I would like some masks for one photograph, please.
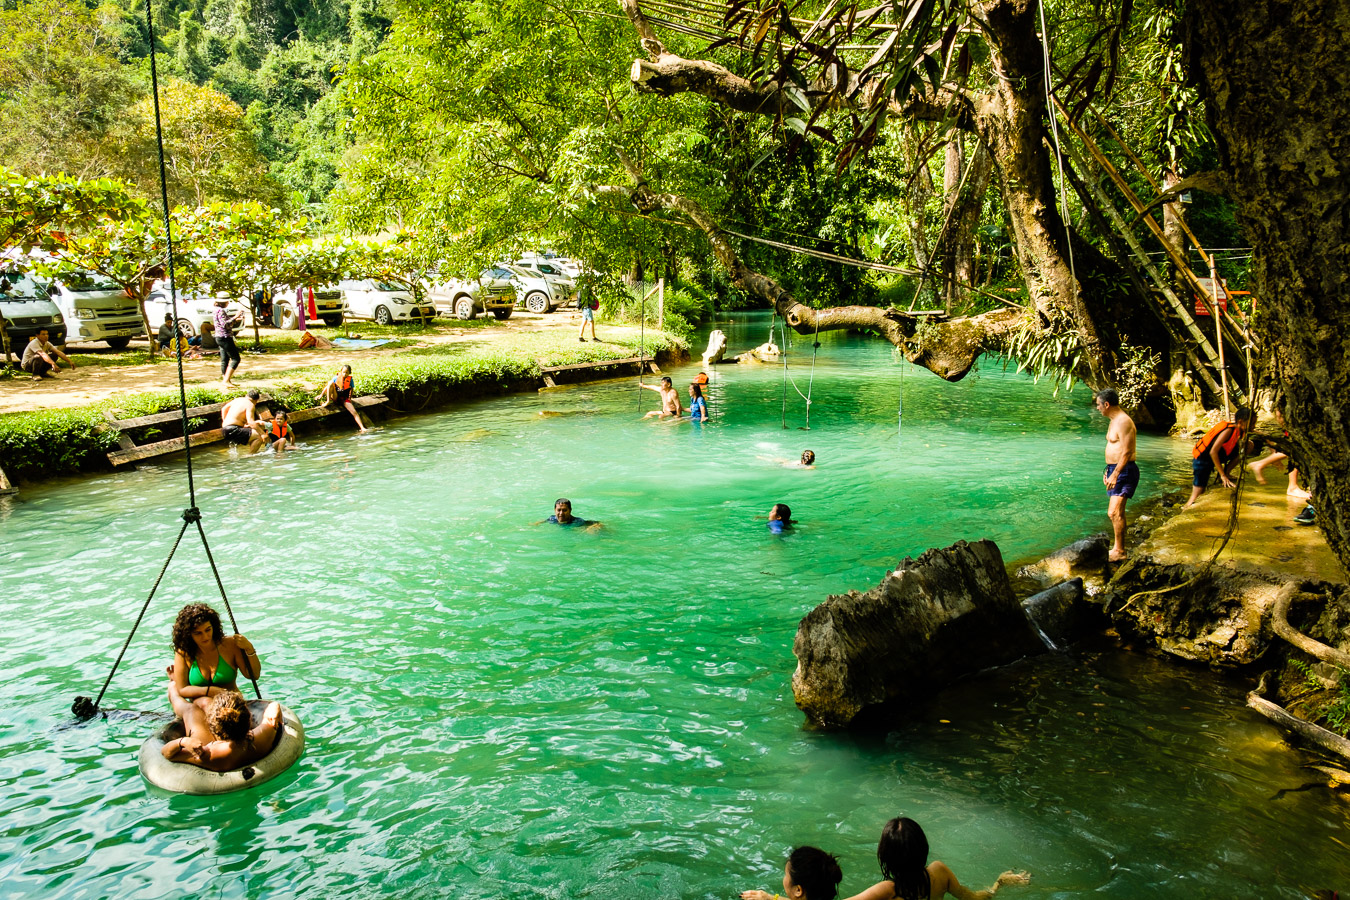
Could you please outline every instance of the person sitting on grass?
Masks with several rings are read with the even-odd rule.
[[[339,371],[316,397],[324,407],[337,406],[345,407],[352,416],[358,426],[358,431],[363,432],[367,430],[358,411],[352,401],[353,383],[351,365],[343,365]]]
[[[884,880],[848,900],[939,900],[949,894],[961,900],[990,900],[1003,885],[1028,885],[1031,876],[1024,872],[1004,871],[992,886],[984,890],[972,890],[962,885],[950,868],[940,861],[927,863],[929,848],[927,838],[918,823],[911,819],[899,817],[886,822],[878,846],[877,855]]]
[[[268,704],[261,721],[254,727],[245,699],[236,691],[225,691],[215,696],[206,712],[179,696],[174,704],[174,711],[184,720],[185,737],[166,742],[161,751],[165,759],[192,764],[215,772],[227,772],[259,761],[274,748],[282,732],[280,704],[274,701]]]
[[[269,445],[279,454],[289,449],[295,449],[296,445],[293,439],[293,431],[289,425],[288,414],[285,410],[279,410],[273,419],[266,435],[266,439]]]
[[[32,380],[37,381],[44,377],[54,377],[54,372],[59,366],[57,359],[64,360],[71,369],[75,367],[73,361],[63,352],[49,341],[49,332],[47,328],[40,328],[38,332],[25,348],[21,358],[21,368],[33,376]]]
[[[842,872],[835,856],[813,846],[800,846],[791,851],[784,868],[782,900],[832,900],[836,897],[838,885],[842,879]],[[748,890],[741,893],[741,900],[780,900],[780,894],[771,895],[761,890]]]
[[[164,319],[157,332],[156,343],[157,350],[165,357],[174,356],[174,339],[178,334],[178,330],[175,326],[172,313],[166,313]]]

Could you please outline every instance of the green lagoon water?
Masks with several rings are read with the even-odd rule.
[[[186,491],[182,461],[31,489],[0,507],[0,896],[79,898],[497,898],[733,898],[745,887],[776,887],[788,848],[812,842],[841,855],[845,897],[876,881],[875,842],[884,820],[902,813],[923,822],[935,852],[969,884],[986,885],[1003,868],[1029,868],[1035,881],[1009,897],[1299,898],[1318,887],[1350,888],[1347,805],[1318,789],[1280,793],[1315,780],[1273,730],[1242,707],[1242,688],[1199,670],[1125,654],[1052,653],[961,684],[887,736],[811,732],[791,701],[792,641],[799,618],[829,593],[868,588],[905,556],[962,539],[994,538],[1009,560],[1037,555],[1106,525],[1100,474],[1104,426],[1083,390],[1060,398],[987,360],[978,375],[954,386],[895,362],[887,345],[844,335],[822,336],[809,433],[793,387],[783,431],[781,368],[718,367],[711,424],[636,422],[638,397],[631,380],[462,404],[435,415],[397,420],[363,438],[335,433],[281,459],[214,450],[198,456],[198,498],[241,625],[265,656],[267,693],[286,699],[307,726],[307,754],[288,774],[261,788],[211,800],[168,795],[146,786],[136,771],[136,747],[160,719],[127,716],[71,727],[72,697],[97,692],[176,533]],[[169,624],[183,602],[214,599],[201,549],[191,546],[176,562],[112,686],[104,706],[163,712]],[[1147,435],[1139,441],[1145,496],[1187,482],[1186,448]],[[577,514],[605,522],[600,534],[537,525],[558,495],[572,497]],[[758,519],[774,501],[790,502],[801,525],[777,538]],[[734,351],[763,341],[768,321],[750,315],[728,325]],[[793,344],[790,371],[806,392],[810,341]],[[819,455],[814,471],[782,467],[808,446]]]

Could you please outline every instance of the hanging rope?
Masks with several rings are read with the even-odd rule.
[[[1058,129],[1056,109],[1051,90],[1051,63],[1048,45],[1049,39],[1045,16],[1044,3],[1038,3],[1038,9],[1040,18],[1042,46],[1044,65],[1044,88],[1047,108],[1050,118],[1051,134],[1056,152],[1056,160],[1059,177],[1059,193],[1065,230],[1065,241],[1068,261],[1073,282],[1073,288],[1076,298],[1081,292],[1076,273],[1073,251],[1071,231],[1071,221],[1068,204],[1068,196],[1065,190],[1065,177],[1063,163],[1063,156]]]
[[[897,437],[899,437],[902,431],[903,419],[903,398],[904,388],[905,366],[907,361],[902,351],[900,351],[900,370],[901,374],[897,418]]]
[[[812,400],[814,377],[814,372],[818,351],[821,345],[819,341],[819,333],[820,317],[817,315],[815,332],[813,338],[813,347],[811,368],[808,383],[808,391],[805,398],[806,408],[806,413],[805,430],[810,430],[810,417]]]
[[[783,366],[782,401],[781,416],[781,427],[786,430],[786,394],[788,377],[787,362],[787,343],[786,320],[784,319],[781,329],[783,345],[780,349]],[[773,339],[773,319],[771,319],[770,339],[771,343]]]
[[[642,411],[642,400],[643,394],[642,379],[642,375],[645,369],[646,363],[641,361],[645,356],[645,305],[646,295],[644,294],[641,299],[640,326],[640,343],[639,360],[637,410],[640,415]]]
[[[78,718],[87,719],[98,714],[101,701],[161,583],[189,525],[195,524],[223,602],[235,633],[240,633],[201,522],[201,514],[195,503],[195,488],[183,366],[184,344],[179,341],[177,353],[177,372],[190,506],[182,512],[183,525],[115,662],[96,699],[92,701],[86,697],[76,697],[71,710]],[[176,302],[176,280],[171,223],[167,193],[167,179],[161,111],[159,101],[154,29],[151,0],[146,0],[145,11],[149,41],[154,111],[170,297],[174,321],[178,321]],[[252,683],[257,697],[262,699],[258,684],[245,653],[240,667]]]

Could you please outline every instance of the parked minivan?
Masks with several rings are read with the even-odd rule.
[[[50,342],[57,345],[64,345],[66,338],[66,325],[62,313],[50,298],[45,285],[41,285],[30,276],[16,273],[0,273],[0,314],[4,319],[5,328],[10,340],[11,352],[22,354],[24,348],[37,334],[42,327],[48,329]]]
[[[116,350],[124,349],[134,337],[144,334],[144,327],[138,302],[115,283],[86,272],[67,273],[51,283],[50,291],[52,299],[61,311],[68,325],[67,341],[103,341]]]

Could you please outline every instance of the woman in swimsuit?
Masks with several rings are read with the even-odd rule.
[[[281,730],[280,705],[276,702],[269,703],[261,722],[255,727],[244,699],[237,691],[228,690],[215,694],[205,712],[170,688],[170,695],[176,712],[183,718],[186,736],[166,743],[162,749],[163,756],[172,761],[189,763],[214,771],[225,772],[259,761],[274,748]]]
[[[1003,872],[991,887],[985,890],[973,890],[961,884],[953,872],[941,861],[927,862],[929,849],[927,838],[918,823],[908,818],[895,818],[886,823],[878,846],[877,854],[884,880],[849,900],[940,900],[949,893],[961,900],[990,900],[1003,885],[1028,885],[1030,878],[1029,874],[1010,871]]]
[[[690,384],[690,395],[691,399],[690,408],[690,418],[694,421],[707,421],[708,417],[706,402],[700,385],[696,382]]]
[[[237,691],[237,674],[242,671],[246,677],[257,678],[261,673],[260,659],[252,643],[241,634],[223,637],[220,617],[213,608],[204,604],[189,604],[180,611],[173,626],[172,639],[175,652],[174,663],[169,668],[170,683],[169,698],[172,706],[176,696],[205,710],[210,707],[211,700],[226,691]]]
[[[837,887],[842,879],[842,873],[835,856],[813,846],[803,846],[795,849],[790,854],[784,869],[782,900],[833,900],[837,893]],[[771,895],[762,890],[748,890],[741,893],[742,900],[780,900],[780,894]]]

